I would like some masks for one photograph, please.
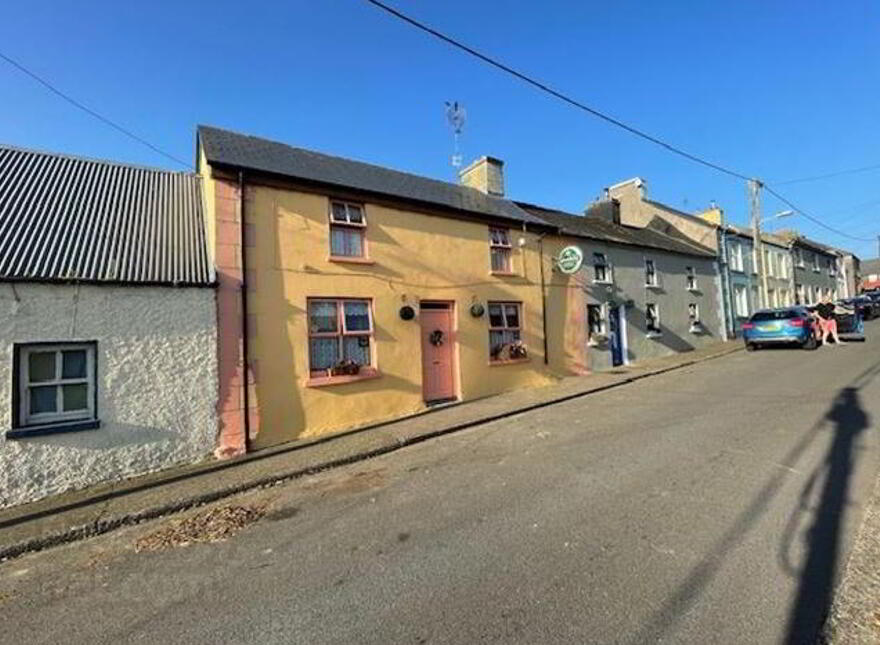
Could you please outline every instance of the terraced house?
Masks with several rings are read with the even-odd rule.
[[[214,278],[206,247],[201,180],[195,175],[0,146],[0,401],[0,507],[32,501],[56,493],[208,458],[215,445],[217,388]]]
[[[844,296],[840,263],[840,256],[836,249],[810,239],[794,231],[780,231],[779,236],[788,241],[791,249],[793,265],[793,285],[796,304],[815,304],[827,296],[833,299]]]
[[[551,364],[566,372],[577,373],[606,369],[672,353],[688,351],[722,340],[724,336],[722,305],[714,252],[689,240],[671,236],[651,228],[621,225],[620,202],[609,198],[591,205],[583,216],[521,203],[523,208],[558,228],[560,233],[550,237],[547,246],[552,260],[566,249],[576,248],[584,261],[576,271],[562,272],[557,266],[549,266],[548,312]]]
[[[365,425],[413,413],[440,402],[473,399],[517,388],[550,383],[553,375],[546,358],[541,278],[541,237],[553,227],[505,198],[501,161],[485,157],[463,171],[461,185],[429,179],[205,126],[198,128],[198,170],[204,179],[209,216],[210,253],[217,263],[221,436],[220,452],[227,455],[277,443]]]

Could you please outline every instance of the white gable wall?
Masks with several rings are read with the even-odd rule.
[[[205,288],[145,287],[0,283],[0,507],[16,505],[68,490],[125,478],[183,463],[191,463],[211,455],[217,430],[216,310],[214,289]],[[12,439],[5,436],[13,425],[12,394],[13,343],[42,341],[97,341],[97,407],[101,427],[97,429]]]

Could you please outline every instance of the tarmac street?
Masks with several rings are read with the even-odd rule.
[[[826,613],[880,469],[876,421],[880,411],[880,324],[868,323],[868,342],[819,349],[742,352],[458,432],[372,459],[218,502],[215,509],[237,505],[265,509],[263,517],[224,541],[137,551],[134,544],[204,508],[12,560],[0,566],[1,643],[301,643],[305,644],[488,643],[654,643],[717,644],[811,643]]]

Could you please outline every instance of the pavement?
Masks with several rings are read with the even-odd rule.
[[[562,379],[554,385],[510,392],[480,400],[444,406],[416,416],[316,439],[289,443],[225,462],[207,461],[119,482],[109,483],[0,511],[0,560],[16,557],[22,554],[104,533],[122,527],[215,501],[250,489],[267,486],[380,455],[423,441],[511,415],[598,392],[742,350],[742,341],[730,341],[687,353],[659,358],[605,372]]]
[[[200,508],[21,557],[0,566],[0,604],[5,618],[0,643],[274,643],[341,644],[440,643],[806,644],[815,642],[839,580],[852,564],[862,522],[872,505],[880,464],[876,419],[880,410],[880,325],[872,324],[868,342],[808,352],[792,350],[741,352],[482,423],[391,453],[230,497]],[[259,509],[262,518],[217,542],[200,543],[197,535],[170,543],[162,537],[205,523],[203,512],[236,514],[236,509]],[[141,544],[169,544],[154,551],[138,551]]]

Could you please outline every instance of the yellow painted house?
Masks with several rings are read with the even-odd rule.
[[[462,171],[462,185],[433,180],[202,125],[197,136],[198,169],[205,187],[211,253],[218,271],[218,339],[220,438],[218,453],[222,456],[397,418],[445,401],[470,400],[505,391],[550,383],[555,376],[545,360],[545,323],[541,289],[549,263],[542,250],[543,236],[554,228],[503,197],[502,162],[484,157]]]

